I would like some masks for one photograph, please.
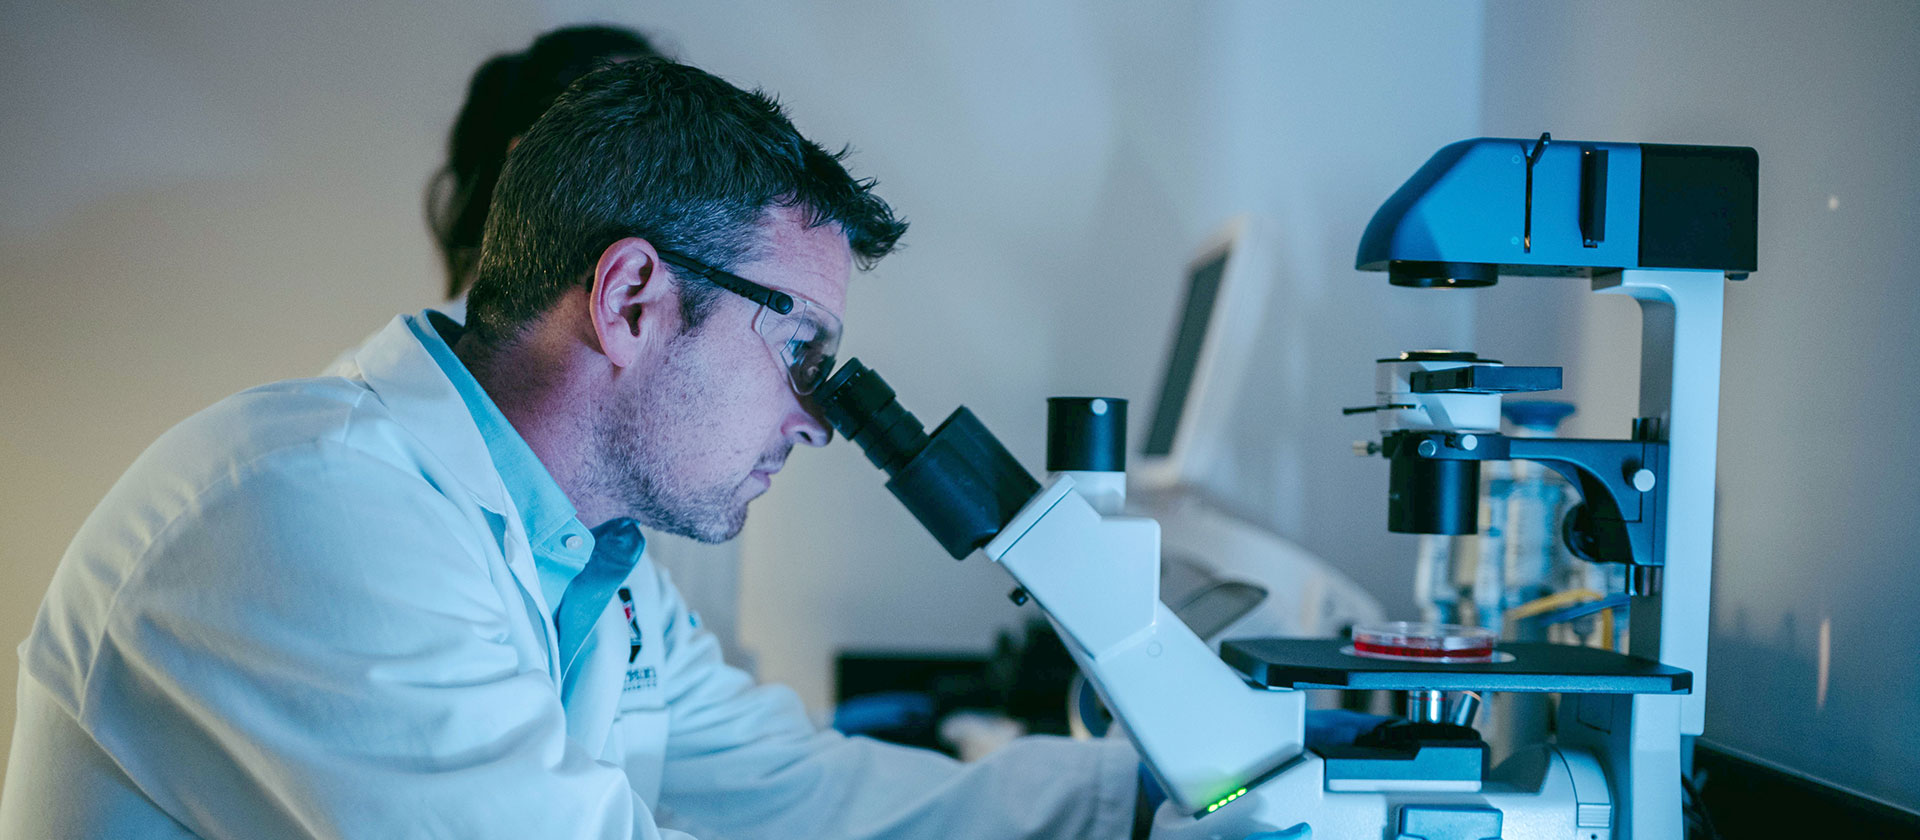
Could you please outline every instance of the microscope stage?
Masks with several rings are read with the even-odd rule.
[[[1351,653],[1350,641],[1343,639],[1256,638],[1228,640],[1221,647],[1221,658],[1255,685],[1273,688],[1307,688],[1373,690],[1462,690],[1498,692],[1652,694],[1682,694],[1691,692],[1692,673],[1645,659],[1596,648],[1537,642],[1511,642],[1498,645],[1504,661],[1442,664],[1369,658]]]

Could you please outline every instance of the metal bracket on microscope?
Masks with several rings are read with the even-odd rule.
[[[1580,489],[1582,500],[1566,517],[1562,531],[1568,546],[1582,559],[1644,567],[1662,564],[1662,505],[1667,463],[1667,446],[1664,442],[1543,438],[1510,438],[1501,434],[1424,431],[1396,431],[1385,436],[1380,449],[1387,459],[1421,459],[1433,461],[1477,461],[1526,460],[1540,463],[1561,474]]]

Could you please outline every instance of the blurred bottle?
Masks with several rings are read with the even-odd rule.
[[[1544,465],[1529,461],[1506,461],[1508,478],[1503,485],[1489,488],[1489,493],[1501,496],[1505,521],[1502,566],[1505,587],[1503,611],[1526,604],[1559,591],[1587,588],[1584,572],[1575,573],[1573,565],[1589,566],[1573,557],[1560,538],[1560,521],[1574,502],[1572,489],[1563,477]],[[1555,436],[1560,423],[1575,412],[1575,406],[1564,402],[1540,400],[1507,400],[1501,407],[1512,437],[1534,438]],[[1528,625],[1516,629],[1512,637],[1518,640],[1545,640],[1545,630]]]
[[[1463,588],[1455,582],[1452,558],[1452,536],[1427,534],[1419,537],[1414,579],[1414,598],[1421,612],[1420,620],[1432,623],[1452,623],[1460,621],[1459,604]]]
[[[1498,632],[1502,631],[1505,612],[1511,604],[1512,581],[1508,572],[1506,558],[1509,553],[1515,463],[1510,461],[1491,461],[1482,463],[1479,535],[1475,539],[1475,570],[1472,578],[1473,624]]]
[[[1574,502],[1572,488],[1562,477],[1541,463],[1521,460],[1498,462],[1500,469],[1486,482],[1483,506],[1499,524],[1500,545],[1482,554],[1501,582],[1496,623],[1506,641],[1549,641],[1549,628],[1529,621],[1505,622],[1507,611],[1563,590],[1586,587],[1569,584],[1568,563],[1579,563],[1560,541],[1560,521]],[[1483,735],[1497,756],[1506,756],[1518,747],[1545,740],[1552,709],[1547,694],[1500,694],[1490,697],[1482,724]],[[1553,437],[1562,421],[1575,412],[1572,404],[1557,401],[1505,400],[1502,407],[1509,437]]]

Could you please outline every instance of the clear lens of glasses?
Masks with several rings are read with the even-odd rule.
[[[760,313],[757,329],[787,365],[790,378],[797,393],[804,395],[813,392],[831,372],[840,339],[841,323],[836,317],[808,301],[796,299],[797,307],[784,316],[764,307]]]

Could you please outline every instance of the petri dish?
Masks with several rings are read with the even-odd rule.
[[[1479,663],[1496,661],[1498,655],[1495,646],[1497,634],[1490,629],[1463,625],[1400,621],[1358,624],[1352,630],[1352,645],[1346,651],[1361,657],[1389,660],[1440,663]]]

